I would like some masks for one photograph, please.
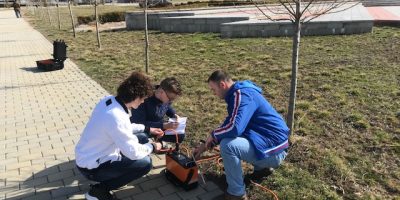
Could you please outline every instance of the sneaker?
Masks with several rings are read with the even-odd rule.
[[[88,200],[118,200],[114,196],[110,194],[110,192],[102,188],[101,188],[99,184],[95,184],[97,185],[90,185],[90,191],[85,194],[85,198]]]
[[[260,182],[265,178],[272,174],[274,170],[273,168],[264,168],[266,169],[258,170],[254,170],[254,172],[247,176],[249,177],[246,177],[250,180],[254,181],[255,182]]]
[[[232,195],[227,192],[226,191],[224,199],[227,200],[248,200],[248,198],[246,194],[242,195],[243,196],[238,196]]]

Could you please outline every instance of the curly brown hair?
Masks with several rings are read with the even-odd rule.
[[[153,91],[153,86],[152,86],[150,78],[143,74],[144,73],[137,72],[133,72],[131,75],[120,84],[117,90],[117,97],[121,99],[123,103],[128,103],[133,101],[138,98],[142,98],[147,97],[152,95]]]

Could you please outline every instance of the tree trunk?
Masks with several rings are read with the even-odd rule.
[[[301,38],[301,23],[300,19],[301,15],[300,11],[301,9],[301,0],[299,0],[296,4],[296,14],[294,28],[293,42],[292,59],[292,71],[290,89],[290,95],[287,120],[291,136],[294,131],[294,116],[296,99],[297,79],[298,62],[299,58],[300,36]]]
[[[149,56],[149,48],[148,50],[149,46],[148,33],[148,23],[147,8],[148,0],[145,0],[144,11],[145,28],[145,71],[148,75]]]
[[[76,38],[76,34],[75,29],[74,20],[72,12],[71,5],[72,1],[71,3],[72,0],[68,0],[68,6],[71,19],[73,34],[74,38]]]
[[[57,7],[58,21],[58,27],[60,31],[61,29],[60,14],[59,7],[59,0],[57,0]]]
[[[49,5],[47,7],[47,12],[49,20],[50,26],[52,26],[52,18],[51,17]]]
[[[98,29],[99,25],[99,22],[97,9],[98,3],[97,5],[97,0],[95,0],[95,11],[96,27],[96,32],[97,36],[98,48],[101,49],[101,43],[100,39],[99,28]]]

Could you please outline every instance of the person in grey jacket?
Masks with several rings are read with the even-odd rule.
[[[132,124],[130,121],[130,115],[129,110],[133,108],[137,108],[146,98],[152,94],[152,86],[148,77],[138,72],[134,72],[118,87],[116,96],[106,96],[97,104],[87,124],[75,149],[76,163],[78,169],[88,179],[100,183],[90,186],[89,192],[85,194],[86,199],[91,200],[116,199],[110,193],[111,190],[117,189],[136,179],[141,177],[149,172],[152,167],[152,162],[149,155],[153,152],[158,152],[161,148],[161,143],[147,143],[141,144],[136,136],[131,132],[146,132],[155,135],[162,135],[163,131],[158,128],[147,127],[141,124]]]

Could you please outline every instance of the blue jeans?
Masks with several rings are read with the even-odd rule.
[[[235,138],[224,138],[220,143],[221,158],[222,156],[225,171],[226,179],[228,186],[227,192],[232,195],[240,196],[245,194],[245,187],[242,168],[241,167],[241,159],[253,165],[255,170],[261,170],[267,168],[277,168],[282,162],[285,158],[287,153],[284,151],[280,153],[273,156],[268,157],[262,160],[257,160],[253,145],[245,138],[241,137]]]
[[[133,134],[136,135],[138,137],[139,143],[144,144],[149,142],[148,136],[144,133],[137,133]],[[176,143],[176,136],[174,135],[165,135],[158,140],[168,142],[175,143]],[[183,134],[179,134],[178,137],[178,143],[181,143],[184,139],[185,135]]]
[[[152,168],[152,162],[150,156],[146,156],[146,157],[140,160],[132,160],[122,155],[121,161],[117,161],[111,162],[110,161],[103,163],[97,168],[89,170],[87,169],[78,167],[79,171],[88,179],[94,181],[99,182],[101,187],[108,190],[114,190],[119,188],[127,184],[132,181],[141,177],[147,174]]]

